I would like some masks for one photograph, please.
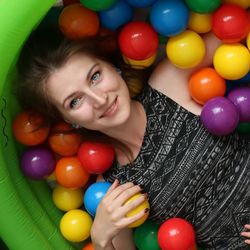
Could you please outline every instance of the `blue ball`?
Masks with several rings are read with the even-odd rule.
[[[104,196],[107,192],[111,185],[111,183],[107,182],[97,182],[95,183],[94,183],[88,187],[84,195],[84,206],[88,213],[94,217],[96,213],[96,210],[99,204]]]
[[[110,8],[106,10],[102,11],[99,12],[99,16],[100,22],[102,27],[115,31],[116,30],[123,25],[124,25],[132,20],[133,16],[133,9],[128,3],[123,0],[118,0],[117,3]]]
[[[137,8],[141,8],[148,7],[153,4],[153,3],[157,1],[158,0],[126,0],[130,5]]]
[[[151,24],[160,35],[167,36],[174,36],[182,32],[187,28],[189,19],[189,10],[185,3],[179,0],[158,0],[157,2],[152,5],[149,15],[150,21]]]

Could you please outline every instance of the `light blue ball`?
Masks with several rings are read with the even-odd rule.
[[[102,27],[115,31],[116,30],[123,25],[124,25],[132,20],[133,16],[133,9],[127,2],[123,0],[118,0],[117,3],[110,8],[106,10],[102,11],[99,12],[99,16],[100,22]]]
[[[179,0],[159,0],[153,4],[150,11],[149,15],[150,21],[151,24],[160,35],[167,36],[174,36],[182,32],[187,28],[189,19],[189,10],[185,3],[183,1]]]
[[[94,217],[96,213],[96,210],[103,197],[104,197],[111,185],[111,183],[107,182],[97,182],[90,185],[85,192],[84,197],[84,206],[88,213]]]

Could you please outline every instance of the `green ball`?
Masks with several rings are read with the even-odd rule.
[[[102,11],[107,9],[113,6],[117,1],[118,0],[80,0],[81,4],[83,4],[85,7],[90,9],[94,11]]]
[[[247,122],[241,122],[243,123],[239,123],[237,127],[237,131],[241,134],[250,134],[250,121],[249,123]]]
[[[134,230],[133,238],[134,236],[134,242],[136,246],[139,250],[160,250],[157,237],[159,226],[159,225],[151,221],[147,220],[140,226],[138,227]]]
[[[221,4],[221,0],[185,0],[186,3],[191,11],[199,13],[210,13],[217,9]]]

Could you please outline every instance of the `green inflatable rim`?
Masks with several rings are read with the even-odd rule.
[[[19,168],[19,155],[22,149],[16,142],[12,134],[11,123],[13,118],[19,110],[18,104],[11,92],[11,81],[12,77],[15,73],[15,62],[21,47],[33,29],[35,29],[51,7],[55,4],[55,0],[0,0],[0,53],[1,57],[0,62],[0,106],[1,110],[0,123],[1,127],[0,140],[0,195],[1,199],[0,206],[0,236],[10,250],[31,249],[41,250],[44,249],[74,249],[79,247],[69,243],[63,238],[58,229],[58,225],[62,214],[53,204],[50,191],[48,185],[44,182],[40,181],[38,182],[30,181],[24,178]]]

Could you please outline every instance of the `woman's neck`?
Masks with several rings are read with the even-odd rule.
[[[132,154],[133,159],[135,159],[139,152],[141,148],[145,132],[147,119],[145,111],[142,105],[142,104],[137,101],[132,100],[131,107],[131,113],[127,121],[118,128],[114,129],[111,131],[105,131],[104,133],[109,136],[117,140],[123,144]],[[128,159],[121,150],[117,150],[117,153],[118,161],[123,164],[128,163]]]

